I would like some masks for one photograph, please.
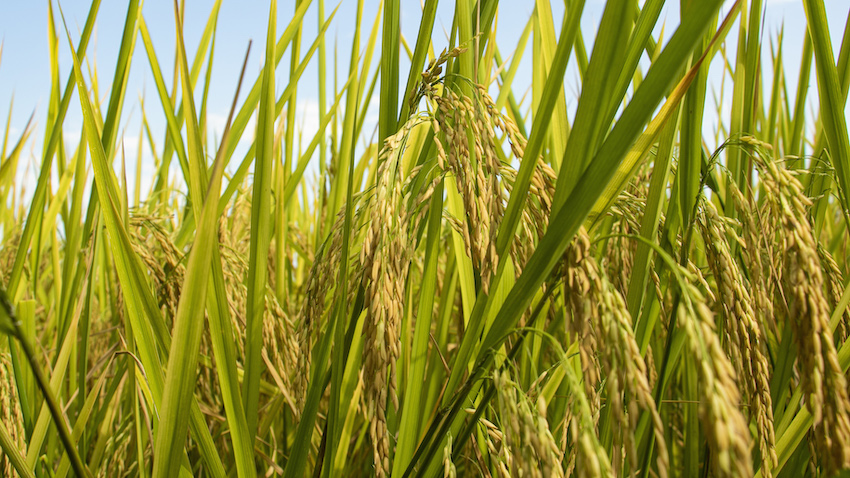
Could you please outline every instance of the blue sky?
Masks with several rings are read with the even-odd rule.
[[[0,37],[4,43],[0,68],[0,112],[4,122],[13,94],[12,132],[20,132],[33,110],[37,122],[36,137],[42,137],[50,87],[47,36],[47,1],[0,1]],[[247,74],[249,85],[260,74],[269,2],[223,0],[218,22],[209,109],[211,128],[220,130],[229,108],[248,41],[254,40]],[[139,96],[146,95],[146,110],[160,148],[165,129],[143,45],[139,38],[136,45],[122,123],[127,154],[135,153],[140,122]],[[805,29],[805,15],[800,1],[766,0],[764,23],[764,67],[770,60],[769,39],[773,39],[784,24],[784,53],[789,91],[794,91]],[[88,59],[96,61],[102,99],[108,94],[127,7],[125,2],[106,0],[101,5],[94,39],[89,48]],[[174,40],[173,2],[167,0],[150,0],[142,7],[166,79],[170,88]],[[329,74],[336,44],[341,70],[347,68],[352,40],[356,0],[343,0],[327,33]],[[533,8],[533,1],[501,1],[497,30],[497,40],[504,55],[514,48]],[[317,93],[317,69],[313,63],[299,82],[299,124],[303,125],[308,141],[318,122]],[[193,56],[213,1],[187,1],[185,27],[188,54]],[[825,0],[836,56],[850,8],[850,0]],[[420,0],[402,0],[401,30],[412,45],[419,30]],[[61,3],[75,42],[86,19],[90,2],[83,0],[69,0]],[[454,3],[443,0],[438,11],[433,40],[437,52],[447,45]],[[588,0],[582,20],[582,28],[589,52],[605,3],[599,0]],[[82,121],[78,101],[74,99],[69,110],[65,130],[70,142],[76,143]],[[574,110],[580,85],[575,67],[572,63],[565,78],[568,108]],[[519,98],[530,83],[532,58],[529,51],[524,57],[514,88]],[[305,15],[302,54],[316,35],[318,19],[315,6]],[[659,23],[666,23],[667,38],[678,23],[678,0],[669,0]],[[363,46],[378,12],[378,2],[367,0],[363,15]],[[67,41],[60,29],[60,74],[64,85],[71,67]],[[288,23],[294,9],[292,1],[278,1],[278,35]],[[277,88],[279,94],[285,87],[289,69],[288,53],[278,67]],[[31,166],[40,163],[39,139],[25,155]],[[719,89],[721,64],[717,59],[712,65],[712,84]],[[552,2],[556,28],[560,28],[563,2]],[[717,120],[716,115],[708,114],[705,133],[709,134]],[[152,158],[145,149],[145,178],[152,169]],[[402,85],[409,65],[402,49]],[[326,1],[326,16],[335,8],[336,1]],[[816,93],[817,84],[813,73],[809,92]],[[376,51],[373,67],[381,55]],[[371,128],[365,127],[364,134],[371,135]],[[763,83],[770,86],[769,75]]]

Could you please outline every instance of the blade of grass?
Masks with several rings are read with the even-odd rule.
[[[426,0],[423,7],[417,39],[412,58],[407,81],[400,112],[397,123],[403,123],[407,118],[416,105],[410,105],[409,99],[416,86],[421,78],[420,74],[424,67],[426,57],[431,46],[431,37],[436,17],[436,12],[438,4],[438,0]]]
[[[400,30],[399,20],[401,7],[399,0],[383,0],[383,9],[381,64],[381,78],[380,91],[378,144],[382,144],[385,139],[396,132],[398,121],[399,58]],[[424,62],[424,54],[421,58]]]
[[[579,98],[574,125],[564,151],[563,168],[558,177],[552,208],[552,216],[556,215],[597,150],[608,128],[603,122],[606,117],[598,113],[612,110],[612,101],[619,102],[617,98],[611,98],[610,93],[615,86],[623,66],[626,52],[622,45],[628,44],[628,40],[636,13],[634,3],[629,0],[607,2],[596,38],[587,71],[582,83],[582,91]]]
[[[839,186],[844,193],[842,197],[845,211],[850,207],[850,197],[847,193],[850,189],[850,140],[848,140],[847,123],[844,113],[845,97],[841,90],[830,38],[824,4],[809,0],[805,0],[804,5],[814,52],[823,129],[830,148],[830,160],[835,170]]]
[[[161,362],[155,347],[159,341],[165,350],[170,350],[170,337],[157,307],[154,303],[147,285],[143,279],[139,260],[132,248],[129,237],[118,212],[115,179],[107,161],[92,107],[69,32],[66,26],[66,33],[74,63],[75,79],[85,122],[85,131],[95,173],[95,183],[97,194],[103,206],[103,217],[114,254],[116,268],[123,290],[137,292],[125,294],[127,314],[132,324],[135,337],[139,340],[139,349],[141,361],[145,366],[155,402],[161,399],[164,384]],[[192,434],[198,441],[202,455],[209,467],[208,471],[216,476],[224,476],[224,470],[196,402],[192,402],[191,413]],[[147,314],[149,321],[142,321],[142,313]]]
[[[21,347],[30,366],[36,381],[43,395],[45,403],[52,417],[62,443],[71,460],[75,473],[80,477],[91,477],[90,473],[83,462],[73,441],[66,418],[51,386],[37,360],[37,356],[30,341],[21,332],[18,320],[15,315],[5,290],[0,289],[0,322],[3,332],[10,333]]]
[[[223,160],[220,154],[214,166],[196,237],[191,250],[184,283],[174,324],[174,334],[168,362],[161,408],[161,420],[155,439],[153,477],[176,476],[182,461],[184,444],[189,418],[185,411],[190,404],[195,386],[195,380],[207,291],[207,282],[218,231],[217,216],[218,196],[220,191],[223,168]],[[184,73],[183,80],[185,109],[187,113],[189,155],[202,163],[198,166],[204,167],[202,150],[197,149],[200,145],[199,129],[195,119],[188,82]],[[178,38],[182,34],[178,27]],[[175,13],[178,4],[175,0]]]
[[[263,69],[257,128],[256,153],[251,212],[250,256],[248,266],[246,328],[246,347],[245,380],[243,384],[243,399],[246,409],[246,417],[250,436],[256,436],[258,419],[259,399],[259,381],[263,365],[261,355],[263,344],[263,317],[265,310],[264,300],[268,271],[266,266],[271,236],[270,223],[272,163],[274,154],[275,84],[274,68],[275,62],[274,38],[275,34],[276,0],[271,0],[266,43],[265,65]],[[283,211],[277,211],[278,217],[282,217]]]
[[[27,253],[37,225],[41,223],[40,218],[46,199],[48,180],[51,173],[52,160],[61,136],[61,127],[74,90],[75,73],[71,71],[62,98],[56,120],[42,158],[42,164],[31,204],[11,273],[7,284],[9,296],[14,300],[18,297],[20,282]],[[94,0],[91,5],[87,19],[80,40],[77,55],[84,56],[100,5],[100,0]]]
[[[345,200],[345,209],[339,269],[337,276],[336,291],[331,312],[333,318],[326,329],[327,340],[335,345],[330,353],[331,367],[331,385],[326,438],[326,456],[331,457],[329,466],[322,466],[322,476],[330,476],[337,447],[342,445],[340,441],[343,427],[346,407],[343,400],[343,379],[348,352],[344,346],[344,340],[349,310],[348,295],[349,249],[353,216],[354,152],[357,136],[354,132],[354,126],[358,120],[356,102],[360,94],[359,87],[361,81],[354,81],[349,85],[342,139],[342,154],[336,167],[338,172],[336,185],[340,187],[338,197]],[[350,73],[355,75],[358,69],[360,38],[360,20],[363,8],[363,0],[357,4],[357,18],[350,60]],[[372,34],[367,44],[366,57],[363,61],[363,74],[367,73],[371,48],[375,41],[378,21],[376,19]],[[326,360],[321,362],[320,371],[324,366]]]

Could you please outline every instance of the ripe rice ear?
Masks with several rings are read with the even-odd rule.
[[[497,391],[499,408],[502,416],[505,442],[503,442],[505,463],[512,476],[547,477],[563,477],[564,473],[560,458],[561,454],[550,431],[546,415],[545,400],[539,396],[536,408],[532,405],[524,393],[517,393],[517,384],[512,382],[507,371],[495,371],[493,377],[494,385]]]
[[[831,313],[825,294],[825,283],[817,245],[806,209],[812,203],[803,193],[803,186],[793,174],[768,156],[769,147],[752,137],[742,137],[741,142],[755,150],[754,162],[758,166],[767,195],[767,203],[771,216],[780,226],[783,279],[780,286],[788,302],[789,321],[794,333],[801,385],[806,397],[806,403],[814,418],[815,447],[826,471],[839,470],[850,466],[850,400],[848,396],[846,379],[841,368],[829,322]]]
[[[387,427],[387,402],[390,398],[394,407],[398,409],[396,366],[401,347],[399,334],[404,307],[404,296],[411,253],[409,232],[414,225],[408,221],[414,217],[406,211],[408,201],[404,201],[401,160],[404,144],[417,118],[413,117],[403,126],[400,131],[386,140],[382,151],[376,177],[377,182],[371,204],[371,219],[360,256],[368,313],[364,329],[363,367],[368,378],[365,394],[368,416],[370,423],[369,430],[373,445],[376,476],[382,477],[390,473],[390,439]]]
[[[586,231],[582,228],[565,256],[565,280],[570,317],[568,324],[570,331],[576,334],[581,359],[585,390],[589,397],[597,396],[596,383],[600,376],[605,377],[608,409],[613,423],[614,447],[618,454],[613,456],[614,474],[620,477],[623,473],[622,462],[627,461],[632,473],[636,473],[639,468],[638,452],[634,435],[639,415],[638,407],[649,413],[654,434],[657,441],[657,461],[659,477],[665,478],[670,464],[663,425],[647,379],[647,367],[634,337],[632,321],[621,294],[600,269],[595,259],[590,253],[590,241]]]
[[[719,331],[727,338],[723,341],[725,350],[734,365],[738,381],[748,402],[751,419],[755,420],[762,462],[766,478],[772,476],[771,471],[777,462],[773,416],[773,405],[770,393],[770,365],[768,361],[763,334],[754,310],[749,284],[733,258],[727,242],[728,237],[735,237],[735,233],[721,219],[712,203],[704,200],[701,204],[702,214],[698,223],[703,237],[708,264],[714,276],[718,294],[716,302],[721,314],[724,330]]]
[[[735,381],[735,373],[731,363],[723,352],[716,335],[712,313],[704,301],[701,293],[693,285],[688,285],[678,309],[678,315],[687,338],[688,346],[696,361],[699,373],[699,384],[701,396],[699,407],[699,415],[712,455],[712,472],[718,477],[747,477],[753,475],[750,448],[751,441],[747,423],[740,409],[740,393]]]

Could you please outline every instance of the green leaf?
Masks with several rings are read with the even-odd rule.
[[[263,70],[257,129],[257,141],[251,212],[251,231],[247,289],[248,295],[246,317],[247,322],[246,335],[246,362],[245,367],[246,377],[243,386],[243,399],[245,406],[249,432],[252,436],[256,434],[259,404],[259,385],[260,375],[264,365],[261,358],[261,352],[263,345],[263,317],[265,310],[265,294],[268,270],[266,264],[271,236],[270,231],[272,162],[274,157],[275,81],[275,51],[274,47],[276,8],[276,1],[272,0],[271,4],[266,43],[265,65]],[[278,217],[283,217],[283,211],[277,211]]]

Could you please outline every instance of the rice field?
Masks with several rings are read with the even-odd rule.
[[[681,1],[681,21],[665,22],[663,0],[607,0],[598,23],[587,29],[586,0],[569,0],[561,10],[537,0],[528,18],[500,18],[498,0],[458,0],[444,32],[437,19],[438,0],[418,2],[349,0],[357,14],[348,18],[324,0],[270,1],[267,29],[245,53],[265,65],[257,75],[244,65],[223,130],[214,130],[207,106],[221,0],[188,17],[176,0],[173,18],[146,18],[140,0],[129,0],[112,76],[98,78],[90,49],[101,1],[93,0],[86,23],[70,29],[58,5],[48,2],[51,84],[45,122],[14,131],[10,105],[0,157],[0,475],[26,477],[456,477],[823,477],[850,476],[848,224],[850,219],[850,146],[845,108],[850,80],[850,18],[828,18],[823,1],[803,0],[806,28],[799,67],[788,68],[782,56],[783,33],[764,28],[765,1]],[[304,136],[296,115],[307,69],[317,69],[319,123],[316,133]],[[139,107],[149,159],[124,147],[126,110]],[[156,50],[148,22],[174,22],[174,52]],[[127,85],[131,67],[153,76],[144,102]],[[518,44],[496,44],[499,22],[523,22]],[[415,38],[401,35],[402,9],[419,22]],[[68,133],[68,112],[84,118],[78,141]],[[333,42],[338,23],[353,32],[352,46]],[[184,38],[184,22],[206,22],[199,38]],[[319,18],[316,37],[303,34],[308,9]],[[141,188],[142,161],[153,162],[150,188]],[[17,179],[34,163],[30,190]],[[60,68],[59,50],[70,55],[69,68]],[[529,86],[516,78],[530,71]]]

